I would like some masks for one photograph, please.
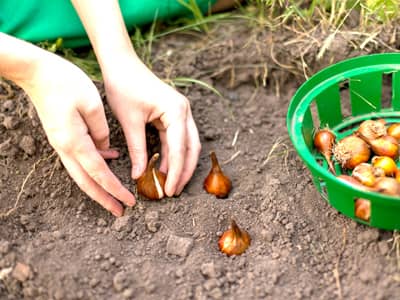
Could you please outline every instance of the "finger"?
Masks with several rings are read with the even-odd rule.
[[[118,151],[113,149],[105,150],[99,150],[98,148],[98,153],[105,159],[115,159],[119,157],[119,153]]]
[[[161,160],[159,170],[165,173],[169,172],[168,171],[168,145],[165,131],[160,131],[159,134],[161,145]]]
[[[109,138],[109,129],[106,118],[104,110],[100,97],[96,91],[91,96],[86,98],[85,105],[79,108],[79,112],[85,121],[87,128],[88,126],[89,133],[97,149],[106,150],[110,147]]]
[[[135,203],[135,199],[132,193],[127,190],[118,179],[111,171],[104,160],[94,147],[88,135],[87,138],[82,141],[80,145],[77,146],[76,159],[89,176],[90,177],[107,192],[109,193],[117,199],[129,206],[133,206]]]
[[[132,165],[132,169],[131,176],[134,180],[141,176],[144,171],[147,164],[146,134],[145,131],[145,123],[140,117],[131,116],[131,119],[126,121],[122,120],[121,123],[127,143],[128,150],[130,157]]]
[[[190,112],[187,123],[187,149],[185,159],[185,163],[180,180],[178,184],[177,189],[175,194],[178,195],[180,194],[185,186],[192,176],[196,168],[200,153],[201,149],[201,145],[197,128],[193,119]]]
[[[180,119],[178,122],[172,123],[168,126],[166,134],[167,141],[168,147],[168,171],[167,178],[165,186],[165,192],[169,197],[173,196],[176,191],[178,182],[179,182],[182,172],[184,164],[185,159],[186,145],[186,126]]]
[[[109,194],[93,180],[91,179],[78,163],[64,155],[60,153],[60,157],[65,167],[70,175],[74,180],[82,191],[86,193],[88,196],[114,215],[118,217],[122,216],[123,212],[123,208],[121,204]]]

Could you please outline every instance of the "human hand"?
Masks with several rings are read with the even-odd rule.
[[[80,188],[90,197],[116,216],[122,216],[123,208],[119,200],[131,207],[135,204],[135,197],[122,184],[109,168],[104,159],[117,158],[120,153],[110,149],[109,138],[109,131],[101,99],[96,88],[92,82],[79,68],[63,59],[52,54],[45,54],[35,70],[34,75],[24,87],[25,90],[30,97],[36,108],[50,143],[58,153],[65,167]]]
[[[159,131],[161,143],[161,158],[160,170],[168,174],[165,186],[165,192],[168,196],[179,195],[195,171],[201,148],[197,128],[193,119],[188,100],[182,95],[158,78],[132,53],[132,55],[122,56],[114,59],[111,64],[103,65],[102,69],[108,101],[114,113],[118,119],[124,131],[132,164],[132,178],[136,179],[144,172],[147,162],[145,127],[146,123],[152,122]]]

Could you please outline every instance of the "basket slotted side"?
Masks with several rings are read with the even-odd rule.
[[[293,97],[289,107],[287,118],[287,124],[290,137],[296,150],[310,171],[316,188],[329,203],[343,214],[359,222],[372,226],[384,229],[400,229],[400,198],[359,190],[339,180],[329,172],[326,163],[313,147],[313,137],[316,127],[329,127],[337,136],[338,140],[352,133],[362,121],[367,119],[384,118],[388,123],[400,121],[400,53],[387,53],[363,56],[347,60],[331,66],[319,72],[309,79],[301,86]],[[356,218],[354,214],[354,203],[357,198],[369,199],[371,203],[371,217],[368,223]],[[392,90],[389,106],[382,107],[383,76],[390,78]],[[342,91],[344,85],[348,91],[348,99],[344,99]],[[344,110],[346,100],[349,107],[349,113]],[[338,175],[342,172],[340,166],[336,165]]]

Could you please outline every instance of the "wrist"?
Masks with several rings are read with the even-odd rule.
[[[32,44],[7,35],[0,33],[0,61],[2,62],[0,65],[0,76],[12,81],[24,89],[32,85],[32,80],[40,67],[41,67],[48,58],[55,55],[44,50]]]

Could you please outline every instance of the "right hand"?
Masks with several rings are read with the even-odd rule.
[[[33,102],[51,144],[57,152],[70,175],[81,189],[90,197],[116,216],[122,216],[123,208],[120,201],[132,207],[135,203],[134,195],[128,191],[111,171],[104,160],[118,157],[118,151],[110,150],[109,137],[109,131],[101,99],[93,82],[77,67],[71,63],[55,55],[46,52],[36,67],[34,74],[31,79],[25,83],[23,87]]]

